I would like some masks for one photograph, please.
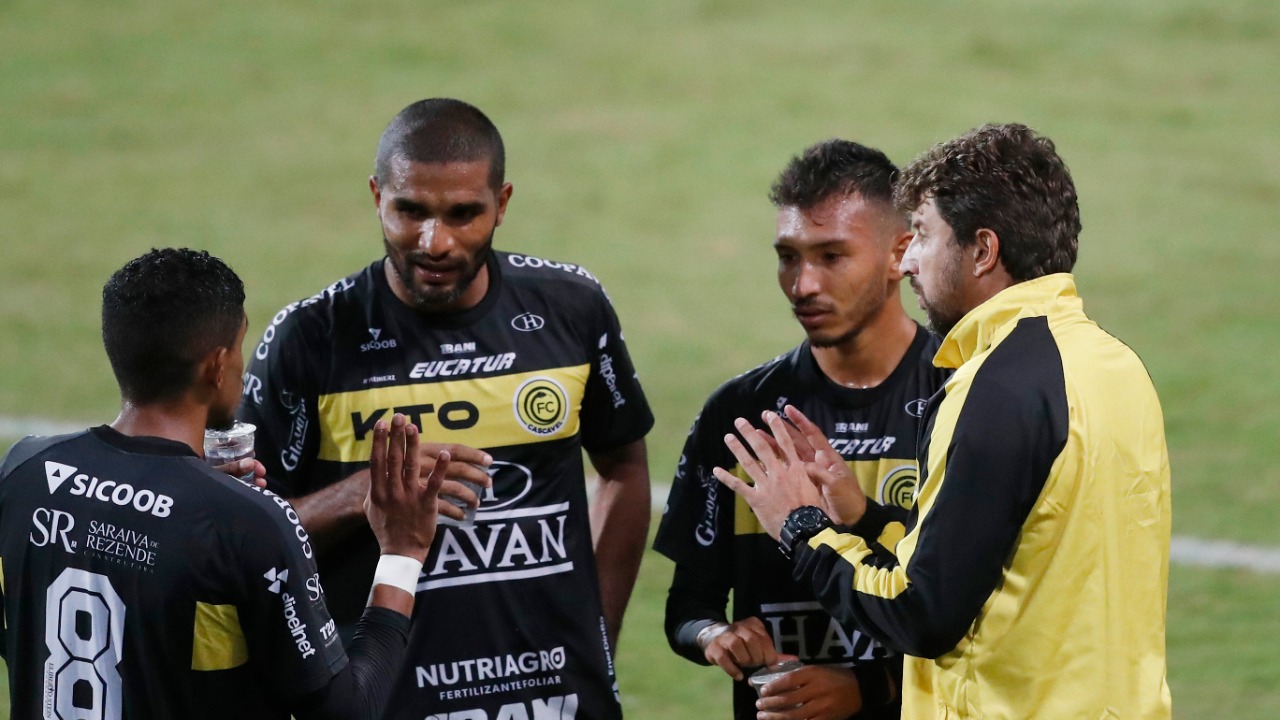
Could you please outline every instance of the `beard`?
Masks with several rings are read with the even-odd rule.
[[[959,293],[957,278],[950,273],[946,273],[941,277],[937,287],[928,296],[914,277],[910,278],[912,289],[920,299],[920,303],[925,313],[929,330],[941,337],[945,337],[963,317],[965,313],[960,309],[958,301]]]
[[[846,345],[855,339],[882,311],[887,301],[889,291],[887,283],[878,281],[869,284],[865,293],[857,299],[856,304],[847,312],[841,315],[852,324],[843,331],[825,332],[814,330],[806,333],[811,346],[817,348],[831,348]],[[802,300],[792,306],[793,312],[804,308],[811,303]]]
[[[459,279],[449,287],[418,286],[414,280],[414,267],[417,262],[426,263],[430,257],[424,251],[414,250],[398,257],[384,235],[384,247],[394,271],[412,298],[415,309],[423,312],[434,313],[455,310],[454,306],[471,286],[490,256],[494,232],[491,231],[484,243],[475,253],[451,264],[446,270],[460,270]]]

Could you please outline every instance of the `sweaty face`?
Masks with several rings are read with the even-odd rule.
[[[929,197],[911,215],[913,237],[903,258],[902,271],[910,277],[911,287],[918,297],[919,304],[925,313],[931,330],[940,335],[945,335],[961,320],[967,311],[963,300],[964,256],[952,229],[940,215],[933,199]]]
[[[375,177],[370,182],[381,223],[388,263],[388,280],[397,298],[423,312],[448,312],[466,309],[480,302],[488,288],[487,261],[496,227],[500,225],[512,187],[508,183],[495,192],[489,184],[489,161],[418,163],[399,157],[392,159],[386,183],[380,186]]]
[[[887,208],[864,200],[856,194],[833,196],[808,209],[786,205],[778,210],[775,249],[777,253],[779,285],[790,302],[794,314],[815,347],[834,347],[851,340],[882,311],[891,292],[896,292],[893,244],[903,227]]]

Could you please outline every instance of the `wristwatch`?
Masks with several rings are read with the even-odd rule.
[[[782,525],[779,540],[779,549],[786,558],[791,559],[794,554],[794,550],[797,545],[804,543],[823,530],[833,526],[832,520],[817,506],[803,506],[792,511]]]

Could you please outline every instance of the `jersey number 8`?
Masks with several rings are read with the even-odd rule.
[[[117,667],[121,659],[125,608],[107,576],[67,567],[47,590],[45,640],[51,655],[45,665],[43,715],[46,720],[121,720],[121,678]]]

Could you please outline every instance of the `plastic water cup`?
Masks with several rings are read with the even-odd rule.
[[[253,457],[254,443],[256,427],[252,424],[237,421],[230,429],[205,429],[204,448],[206,462],[213,467],[222,466],[232,462]],[[254,474],[250,472],[239,479],[252,482]]]
[[[442,515],[438,519],[438,523],[458,527],[474,527],[477,508],[465,504],[459,499],[452,496],[443,496],[447,501],[463,510],[464,518],[460,521]],[[482,498],[485,490],[483,486],[462,479],[452,478],[474,492],[477,496]]]
[[[756,690],[758,696],[763,687],[772,681],[804,667],[803,663],[798,660],[787,660],[775,664],[763,667],[752,674],[748,679],[748,684]]]

